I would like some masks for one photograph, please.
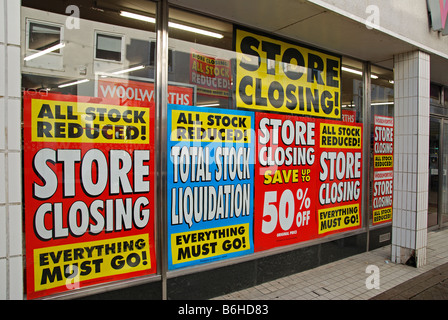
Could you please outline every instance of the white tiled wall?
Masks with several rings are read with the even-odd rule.
[[[392,261],[405,264],[411,255],[415,254],[418,267],[426,264],[428,189],[429,134],[429,117],[430,59],[428,54],[418,51],[398,55],[394,56],[395,120],[394,185],[394,190],[392,244]]]
[[[0,299],[23,299],[23,248],[22,235],[21,154],[21,86],[20,59],[20,0],[0,0]]]

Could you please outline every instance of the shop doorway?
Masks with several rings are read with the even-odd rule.
[[[430,122],[429,153],[429,182],[428,205],[428,228],[432,228],[441,227],[444,223],[448,221],[448,137],[448,120],[443,118],[431,117]]]

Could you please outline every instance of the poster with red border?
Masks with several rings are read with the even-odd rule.
[[[254,217],[254,240],[255,252],[282,246],[294,244],[340,232],[361,228],[362,162],[362,124],[346,123],[337,121],[266,113],[256,113],[256,134],[258,138],[256,151]]]
[[[26,255],[26,276],[27,298],[32,299],[102,283],[157,273],[154,238],[154,109],[145,101],[126,100],[120,103],[113,99],[54,94],[39,95],[25,92],[23,97],[24,109],[24,198]]]
[[[394,139],[394,118],[392,117],[374,115],[374,143],[373,147],[374,165],[373,188],[372,210],[373,210],[372,220],[374,225],[380,224],[392,221],[393,203],[393,161]]]

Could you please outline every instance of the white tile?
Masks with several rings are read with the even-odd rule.
[[[403,175],[403,191],[408,191],[408,180],[407,167],[406,165],[406,169],[404,174]],[[406,201],[406,199],[403,199],[403,201]],[[405,195],[407,193],[404,193],[404,197]],[[406,162],[408,161],[404,162],[404,163],[408,163]]]
[[[4,23],[0,23],[0,43],[4,43],[5,41],[5,32]],[[4,7],[4,0],[0,0],[0,8],[2,8],[2,10],[0,10],[0,21],[5,21],[5,13],[3,9]]]
[[[394,244],[396,244],[397,234],[397,228],[394,224],[392,227],[391,243]],[[395,212],[394,211],[393,220],[397,216]]]
[[[422,220],[420,224],[421,225],[416,226],[418,230],[419,227],[420,228],[427,228],[428,226],[428,216],[427,212],[425,212],[421,215],[420,215]]]
[[[411,211],[410,216],[411,216],[409,220],[410,224],[409,222],[409,229],[415,231],[416,229],[416,221],[417,213],[415,211]]]
[[[401,228],[397,228],[397,245],[400,246],[400,247],[404,245],[403,239],[404,233],[403,229],[400,227]]]
[[[6,84],[5,77],[5,64],[6,66],[5,57],[5,45],[1,44],[0,45],[0,96],[5,96],[5,82]],[[0,21],[4,21],[2,20],[0,20]],[[2,24],[1,22],[0,25]]]
[[[20,46],[20,34],[21,30],[20,25],[21,18],[20,13],[20,1],[12,1],[10,0],[6,2],[7,6],[7,13],[6,17],[7,21],[7,28],[6,32],[7,36],[7,40],[9,44],[14,44]]]
[[[411,236],[410,240],[411,240],[410,244],[410,248],[413,249],[417,248],[416,247],[416,234],[415,232],[411,232]]]
[[[8,99],[8,119],[7,123],[8,141],[8,146],[7,144],[9,150],[15,150],[19,151],[21,148],[21,103],[19,99]]]
[[[0,150],[4,150],[6,145],[5,142],[5,132],[5,99],[2,97],[0,97]],[[0,86],[2,85],[1,82],[3,81],[0,81]],[[1,74],[0,76],[1,78]]]
[[[403,174],[400,172],[398,173],[397,173],[397,177],[395,185],[396,189],[397,190],[401,191],[403,190],[402,179]],[[397,166],[397,170],[398,172],[398,168],[400,168],[400,166]],[[399,155],[397,158],[401,158]]]
[[[400,246],[400,238],[401,240],[400,232],[400,228],[395,228],[395,233],[394,231],[395,237],[395,241],[394,241],[391,243],[397,246]]]
[[[7,250],[6,246],[7,240],[6,235],[7,237],[6,220],[6,215],[5,206],[0,206],[0,259],[5,258],[7,254]]]
[[[410,212],[408,209],[405,211],[403,211],[402,223],[401,226],[403,229],[407,229],[408,227],[408,225],[409,221],[408,223],[410,216]]]
[[[404,153],[400,155],[401,159],[401,168],[402,172],[408,173],[408,166],[407,155]],[[403,178],[403,190],[407,190],[407,180],[405,175]],[[404,140],[407,146],[407,136],[403,137],[405,138]]]
[[[397,209],[396,212],[396,222],[395,226],[397,227],[397,238],[399,234],[399,228],[401,225],[402,213],[401,215],[402,209]],[[398,241],[399,241],[398,237],[397,240]]]
[[[406,229],[405,232],[405,245],[407,248],[411,248],[411,230]]]
[[[5,165],[5,154],[2,152],[0,152],[0,204],[4,204],[6,201],[6,188],[5,190],[6,183],[5,176],[6,178]]]
[[[410,179],[411,181],[411,186],[409,188],[413,193],[416,192],[417,192],[417,173],[414,172],[416,171],[412,171]],[[415,198],[411,200],[415,203]]]
[[[9,152],[7,157],[8,165],[8,179],[9,203],[20,203],[22,198],[21,172],[22,168],[21,161],[21,156],[19,152]]]
[[[420,267],[425,265],[427,260],[426,256],[426,252],[427,252],[426,248],[420,248],[422,249],[418,249],[417,252],[416,256],[417,258],[417,267]]]
[[[0,300],[5,300],[8,298],[7,295],[7,268],[6,259],[1,259],[0,257]]]
[[[423,192],[428,192],[428,181],[429,177],[427,172],[423,172],[418,174],[418,182],[420,185],[420,191]]]
[[[407,247],[406,244],[406,231],[408,230],[404,229],[401,229],[401,238],[400,242],[402,247]],[[403,225],[403,221],[402,219],[402,223]]]
[[[7,77],[8,85],[8,96],[12,97],[21,98],[21,74],[20,67],[21,63],[20,58],[20,47],[16,46],[8,46],[7,49],[8,54],[7,58],[8,78]]]
[[[8,226],[9,224],[9,256],[18,255],[23,255],[22,249],[23,251],[22,244],[22,211],[20,205],[10,205],[8,209],[9,209],[8,219],[9,221]]]
[[[424,192],[420,192],[421,199],[421,203],[420,206],[419,211],[427,211],[428,207],[428,192],[422,191]],[[426,214],[425,215],[426,217]]]
[[[416,244],[415,249],[418,249],[422,247],[422,239],[418,232],[416,232]]]
[[[9,259],[9,279],[10,283],[9,294],[9,298],[12,300],[23,300],[23,264],[22,257],[20,256],[18,257],[13,257]]]
[[[402,198],[403,200],[403,191],[400,191],[396,194],[398,195],[397,200],[397,208],[399,208],[401,210],[403,207],[402,200],[403,202]]]

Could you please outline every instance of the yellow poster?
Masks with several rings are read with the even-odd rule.
[[[216,256],[221,256],[227,253],[233,253],[250,249],[249,228],[249,224],[235,225],[181,233],[175,233],[171,234],[171,252],[173,264],[177,264],[192,261],[206,259],[210,259]]]
[[[252,118],[249,116],[228,114],[230,115],[223,115],[219,113],[202,112],[181,110],[173,110],[171,115],[172,119],[171,126],[171,141],[178,141],[203,142],[226,142],[247,143],[251,143],[251,138]]]
[[[341,119],[341,58],[337,56],[251,32],[237,28],[235,37],[237,54],[236,71],[236,95],[237,107],[253,109],[264,111],[272,111],[335,119]]]
[[[35,276],[34,281],[35,291],[46,290],[66,285],[69,289],[75,288],[83,281],[133,272],[151,269],[151,264],[149,250],[149,239],[147,234],[112,239],[42,248],[34,250],[34,272]]]
[[[359,212],[359,204],[357,203],[355,204],[351,204],[346,206],[334,207],[331,208],[318,210],[319,234],[323,234],[327,232],[338,230],[360,225]]]
[[[80,102],[33,99],[31,103],[31,125],[32,141],[39,142],[65,142],[88,143],[149,143],[150,112],[148,107],[121,106]]]

